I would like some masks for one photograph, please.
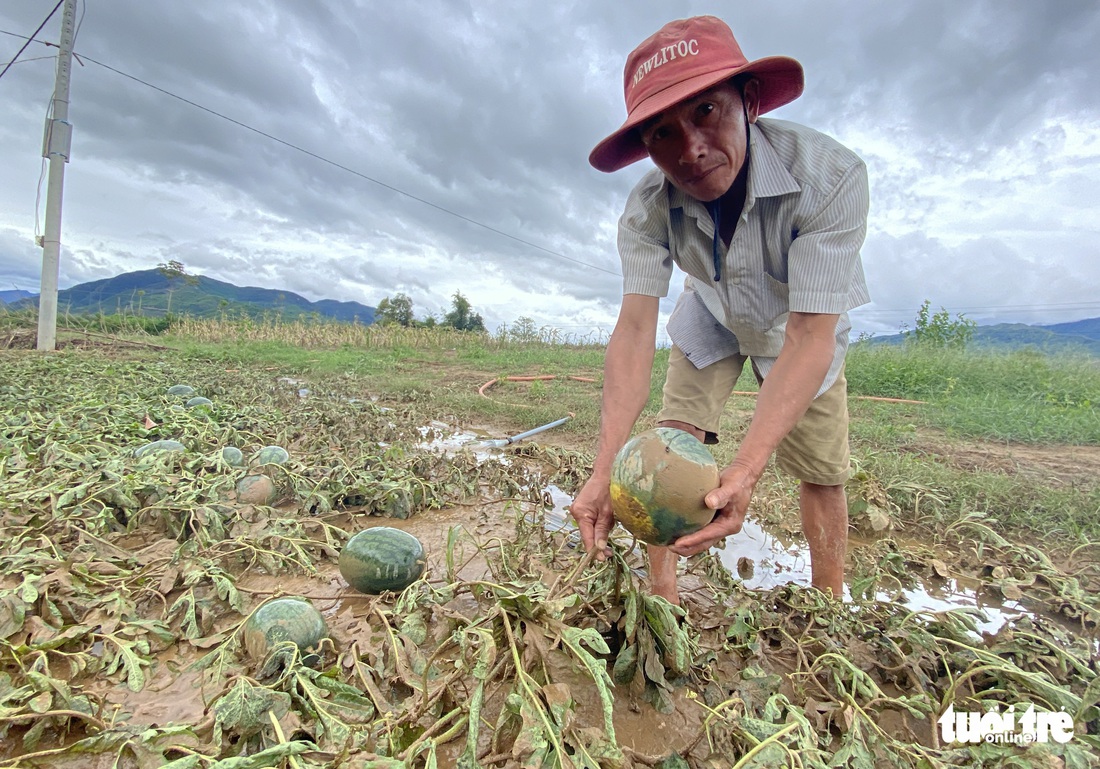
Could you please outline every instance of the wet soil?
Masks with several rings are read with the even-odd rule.
[[[874,631],[860,637],[830,637],[827,605],[818,614],[807,598],[815,591],[784,591],[784,587],[809,584],[809,555],[796,527],[776,526],[768,516],[754,517],[716,553],[722,571],[708,571],[701,559],[682,562],[681,592],[688,614],[685,623],[698,633],[699,649],[713,652],[708,665],[693,671],[692,686],[677,685],[669,713],[660,712],[647,700],[638,679],[616,690],[612,715],[618,740],[638,766],[709,741],[708,725],[718,724],[713,708],[734,694],[752,703],[749,670],[753,663],[784,678],[775,690],[804,707],[806,716],[821,733],[841,740],[853,715],[830,699],[829,676],[806,670],[836,652],[838,639],[848,645],[844,652],[859,670],[872,671],[884,697],[898,697],[930,682],[906,679],[905,665],[885,665]],[[453,579],[471,584],[494,578],[490,562],[517,537],[517,515],[543,522],[561,558],[527,564],[546,585],[556,584],[580,559],[577,537],[567,516],[571,495],[550,484],[544,490],[545,506],[520,499],[487,499],[421,511],[407,519],[383,518],[351,506],[317,519],[351,533],[371,526],[392,526],[412,533],[426,546],[428,583],[441,588]],[[883,587],[876,595],[883,604],[900,604],[935,625],[950,609],[981,609],[983,617],[967,640],[978,646],[992,644],[995,633],[1017,621],[1058,621],[1069,631],[1083,628],[1043,609],[1048,594],[1030,600],[1040,583],[1015,588],[997,554],[977,553],[972,542],[954,551],[932,551],[919,540],[890,535],[851,537],[850,561],[902,560],[912,579]],[[214,619],[208,638],[179,643],[156,653],[143,691],[134,692],[105,677],[86,683],[87,690],[104,703],[103,712],[136,729],[183,723],[209,729],[211,703],[219,693],[203,688],[203,676],[190,666],[225,638],[242,616],[226,611]],[[273,595],[298,595],[310,599],[326,618],[335,655],[359,645],[365,649],[379,646],[383,609],[393,606],[394,597],[365,596],[348,588],[333,559],[318,558],[315,573],[269,574],[256,570],[235,574],[235,585],[252,608]],[[1095,478],[1100,468],[1100,448],[1009,446],[947,441],[930,434],[908,448],[964,468],[1048,478],[1071,485]],[[553,685],[541,694],[544,698],[571,697],[577,725],[600,725],[603,705],[591,678],[557,647],[546,655]],[[138,530],[96,544],[101,559],[132,558],[143,568],[163,567],[181,544],[161,533]],[[422,450],[448,452],[509,434],[495,425],[457,425],[441,422],[424,426]],[[904,711],[880,712],[878,724],[887,734],[925,746],[937,745],[930,719],[915,719]],[[774,627],[753,628],[759,648],[730,655],[738,618],[754,616],[758,600],[784,616]],[[442,609],[468,618],[484,611],[487,605],[465,592]],[[565,434],[549,432],[531,444],[590,452],[592,447]],[[169,566],[156,591],[166,607],[179,597],[182,590]],[[478,461],[538,462],[511,449],[479,451]],[[463,746],[458,738],[440,746],[439,765],[455,766]],[[106,757],[69,757],[51,765],[62,767],[111,765]],[[498,688],[487,694],[485,710],[490,723],[502,709],[504,692]],[[300,726],[293,710],[281,719],[283,732],[293,735]],[[429,627],[429,646],[445,644],[445,627]],[[239,673],[258,676],[259,661],[241,658]],[[294,505],[286,505],[277,512],[292,518],[306,515]],[[6,573],[0,587],[16,588],[19,576]],[[12,757],[19,749],[12,743],[0,748],[0,757]],[[633,552],[637,573],[645,575],[641,552]],[[786,506],[784,522],[791,521],[790,499],[775,501]],[[456,541],[452,563],[448,563],[448,543]],[[240,507],[237,514],[247,518],[256,510]],[[491,747],[483,734],[482,756]],[[512,765],[506,756],[495,765]]]
[[[1034,479],[1049,484],[1073,488],[1093,485],[1100,476],[1100,446],[1091,446],[981,442],[947,438],[932,431],[924,430],[919,439],[900,450],[932,457],[937,461],[965,470],[989,472]]]

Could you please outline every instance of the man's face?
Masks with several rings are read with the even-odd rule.
[[[641,127],[641,138],[653,161],[675,187],[700,201],[707,202],[717,199],[731,188],[745,163],[747,152],[746,112],[750,122],[755,121],[758,103],[756,81],[751,80],[744,86],[744,98],[733,85],[727,82],[681,102],[660,113]]]

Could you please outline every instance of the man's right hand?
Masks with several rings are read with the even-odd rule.
[[[610,532],[615,523],[611,506],[609,480],[593,476],[578,493],[569,509],[571,514],[577,522],[586,551],[591,552],[595,549],[597,560],[604,561],[610,553],[607,543]]]

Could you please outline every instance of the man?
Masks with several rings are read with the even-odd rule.
[[[721,472],[719,487],[707,493],[706,504],[718,512],[710,525],[665,547],[649,546],[650,591],[677,604],[676,557],[698,554],[741,529],[755,486],[774,452],[779,466],[800,480],[800,511],[811,554],[813,586],[842,597],[847,531],[847,505],[843,486],[849,471],[846,388],[843,367],[850,327],[846,312],[869,301],[859,254],[866,229],[868,186],[865,166],[858,156],[825,135],[802,126],[758,116],[797,98],[803,90],[802,67],[786,56],[747,61],[727,24],[705,15],[669,23],[630,53],[623,78],[628,118],[618,130],[597,145],[588,159],[600,171],[612,172],[648,156],[657,166],[633,188],[620,221],[618,241],[624,276],[624,298],[607,350],[600,436],[593,474],[571,505],[586,547],[602,558],[613,521],[609,491],[611,465],[648,399],[660,297],[667,295],[674,262],[688,275],[667,327],[673,343],[658,424],[685,430],[708,443],[716,443],[721,412],[747,359],[761,384],[753,419],[731,464]]]

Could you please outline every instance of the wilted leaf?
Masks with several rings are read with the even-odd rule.
[[[283,764],[283,760],[317,750],[316,746],[308,742],[293,741],[275,745],[248,756],[227,758],[207,765],[207,769],[269,769]]]
[[[634,643],[621,648],[617,656],[613,667],[612,678],[617,685],[626,686],[633,680],[636,674],[638,666],[638,646]]]
[[[425,623],[424,618],[420,612],[411,612],[403,617],[399,627],[399,632],[408,638],[415,644],[419,646],[425,642],[427,638],[427,627]]]
[[[0,639],[5,639],[22,629],[25,618],[25,604],[22,600],[11,594],[0,596]]]
[[[888,512],[877,506],[873,505],[869,505],[866,513],[873,531],[880,532],[893,528],[891,518]]]
[[[277,718],[285,714],[290,707],[290,696],[283,692],[278,692],[262,686],[255,686],[243,678],[238,678],[231,689],[214,703],[213,712],[216,724],[222,731],[248,737],[270,726],[268,711],[274,712]]]

